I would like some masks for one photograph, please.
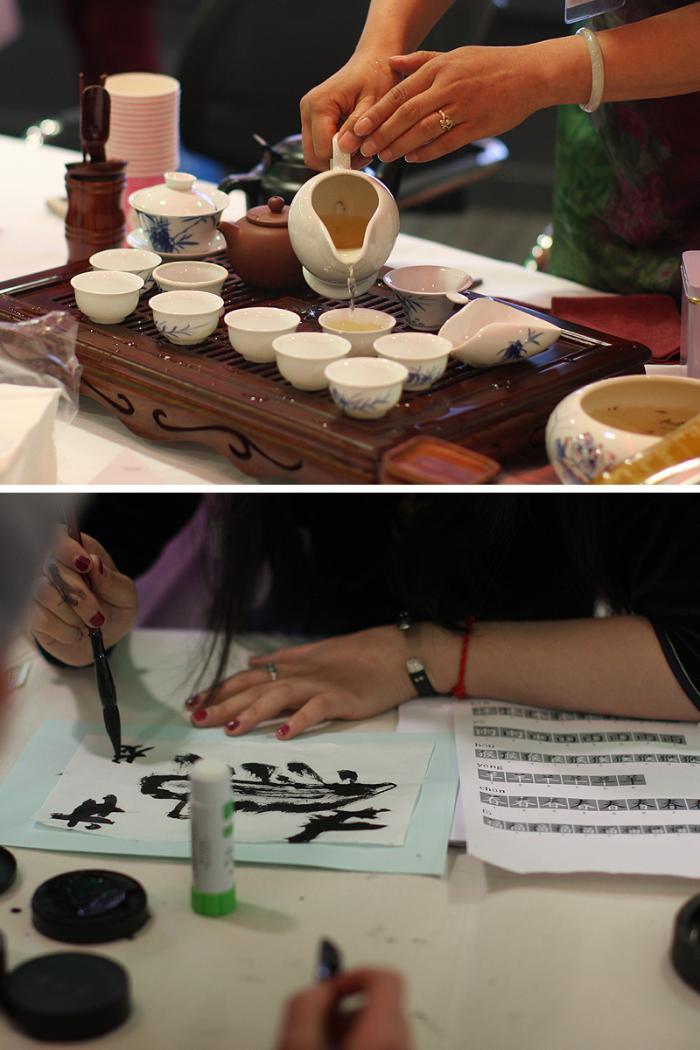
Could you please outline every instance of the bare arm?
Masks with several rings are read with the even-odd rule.
[[[608,618],[534,622],[509,622],[477,624],[469,648],[466,682],[469,695],[562,709],[628,717],[699,721],[700,713],[681,688],[666,659],[650,622],[642,617],[616,616]],[[425,635],[425,667],[437,669],[435,686],[447,690],[454,680],[460,641],[447,632],[429,628]]]
[[[400,54],[416,49],[430,30],[439,20],[452,4],[453,0],[372,0],[356,51],[367,49],[381,50],[384,55]]]
[[[422,51],[388,58],[390,70],[403,78],[359,118],[349,125],[355,137],[362,140],[361,153],[367,157],[377,154],[386,162],[405,155],[408,161],[426,161],[440,157],[473,140],[505,132],[539,109],[556,105],[586,103],[591,93],[591,62],[583,38],[573,35],[517,47],[464,47],[444,53]],[[664,97],[700,90],[700,2],[597,34],[603,55],[605,74],[603,101],[614,101]],[[442,109],[455,125],[443,135],[437,114]]]

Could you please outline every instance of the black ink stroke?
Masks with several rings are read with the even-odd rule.
[[[119,764],[123,761],[132,765],[136,758],[143,758],[147,757],[147,752],[153,750],[153,746],[142,746],[138,745],[122,744],[118,756],[116,755],[112,758],[112,762]]]
[[[368,821],[374,821],[379,813],[391,812],[387,809],[368,808],[363,810],[337,812],[311,815],[300,832],[288,838],[288,843],[304,843],[311,842],[324,832],[341,831],[370,830],[385,828],[385,824],[372,823]],[[368,818],[364,820],[357,820],[353,818]]]
[[[304,762],[292,761],[286,765],[287,774],[271,763],[244,762],[239,769],[247,776],[237,775],[235,768],[231,767],[231,784],[236,811],[262,814],[272,812],[295,814],[314,814],[300,832],[288,840],[298,842],[312,841],[325,831],[381,828],[386,825],[359,823],[356,818],[374,819],[377,813],[391,810],[354,810],[344,814],[339,812],[340,808],[367,801],[378,795],[395,789],[397,785],[390,782],[362,783],[354,770],[338,770],[338,781],[324,781],[317,772]],[[166,815],[170,819],[189,820],[189,780],[187,771],[200,757],[193,754],[181,754],[174,757],[180,772],[147,775],[140,780],[141,793],[150,798],[173,800],[175,804]],[[353,817],[356,823],[347,824]]]
[[[92,799],[87,799],[75,808],[71,814],[51,813],[52,819],[65,820],[68,828],[74,828],[80,824],[86,824],[85,830],[98,830],[101,825],[114,825],[114,821],[109,819],[110,814],[126,812],[116,805],[117,799],[115,795],[109,794],[104,796],[101,804]]]

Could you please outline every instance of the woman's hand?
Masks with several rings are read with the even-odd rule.
[[[31,612],[29,627],[37,642],[50,654],[67,665],[84,666],[92,663],[93,657],[89,636],[89,628],[101,628],[106,648],[113,646],[132,629],[137,617],[138,607],[136,588],[131,579],[118,572],[111,557],[95,539],[83,533],[81,545],[62,532],[51,559],[45,566]]]
[[[207,692],[201,693],[187,701],[194,725],[202,728],[225,726],[227,735],[239,736],[264,721],[279,717],[285,710],[294,712],[277,731],[279,739],[289,739],[309,728],[330,719],[358,720],[368,718],[397,706],[416,695],[404,662],[411,656],[421,657],[436,688],[448,691],[456,676],[461,638],[432,624],[423,623],[404,633],[393,626],[384,626],[279,651],[250,659],[251,670],[240,672],[222,683],[207,703]],[[272,680],[265,664],[273,664],[279,678]]]
[[[276,1050],[325,1050],[330,1044],[341,1050],[410,1050],[410,1037],[402,1006],[402,981],[395,972],[376,969],[358,969],[344,974],[298,993],[288,1002]],[[362,1004],[353,1014],[338,1016],[337,1007],[342,998],[360,993],[363,997]]]
[[[350,130],[359,117],[368,110],[398,81],[399,77],[390,67],[387,58],[373,53],[356,53],[338,72],[306,94],[300,101],[304,158],[307,166],[316,170],[328,169],[332,148],[332,140],[337,131],[341,131],[340,147],[346,152],[356,155],[352,166],[363,167],[368,163],[365,157],[358,154],[361,142]]]
[[[500,134],[514,127],[536,110],[549,104],[545,81],[533,45],[519,47],[463,47],[446,53],[426,51],[390,58],[389,67],[404,78],[351,125],[354,135],[362,139],[361,152],[367,159],[376,154],[386,163],[404,155],[408,161],[428,161],[442,156],[476,139]],[[450,130],[442,130],[439,110],[455,125]]]

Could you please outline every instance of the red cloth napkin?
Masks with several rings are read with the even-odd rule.
[[[638,294],[623,296],[565,297],[552,297],[551,313],[556,317],[648,346],[654,362],[667,361],[678,354],[680,346],[680,314],[675,301],[671,296],[663,294]]]

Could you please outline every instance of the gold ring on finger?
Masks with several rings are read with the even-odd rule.
[[[441,131],[444,132],[451,130],[455,126],[455,122],[448,116],[445,113],[442,109],[438,109],[437,114],[438,112]]]

